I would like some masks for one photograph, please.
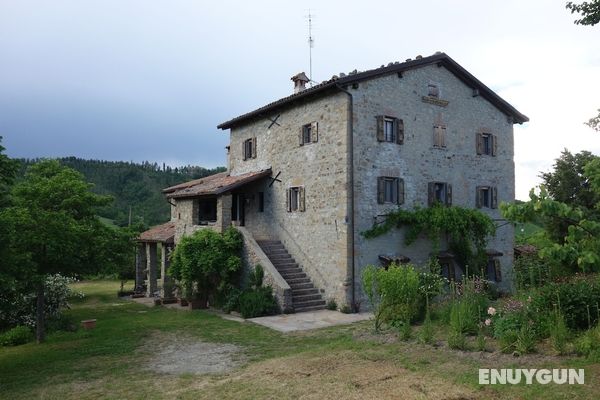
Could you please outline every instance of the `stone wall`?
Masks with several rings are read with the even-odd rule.
[[[246,229],[242,227],[236,228],[241,232],[244,240],[243,255],[245,273],[246,272],[252,271],[256,265],[261,264],[265,273],[263,284],[271,286],[280,309],[283,313],[293,311],[292,296],[292,291],[290,287],[276,269],[257,243],[250,232]]]
[[[476,207],[476,186],[497,186],[498,202],[514,201],[513,125],[505,115],[480,96],[473,97],[473,90],[465,85],[446,69],[433,65],[404,72],[401,77],[395,74],[360,83],[358,88],[351,90],[354,100],[354,136],[356,219],[356,254],[357,278],[365,265],[379,263],[378,254],[398,252],[411,258],[412,262],[422,265],[431,253],[430,241],[423,239],[410,246],[404,244],[404,234],[400,229],[375,239],[366,240],[359,233],[371,227],[376,216],[384,214],[397,206],[377,204],[377,176],[401,177],[405,184],[405,201],[402,208],[427,207],[429,181],[449,182],[453,187],[453,206]],[[499,228],[496,237],[491,240],[488,247],[502,251],[503,288],[509,291],[513,256],[513,230],[510,224]],[[376,118],[379,114],[399,118],[404,121],[404,144],[378,142],[376,134]],[[498,137],[498,151],[496,156],[476,155],[476,134],[483,129]],[[440,99],[448,102],[445,107],[422,100],[428,93],[428,83],[436,83],[440,89]],[[433,148],[434,124],[446,125],[446,148]],[[498,209],[482,208],[492,219],[502,219]]]
[[[316,287],[324,291],[324,298],[334,298],[338,304],[348,304],[347,217],[347,146],[346,142],[347,128],[347,95],[340,93],[328,97],[301,104],[293,109],[267,116],[273,118],[280,114],[276,124],[269,128],[271,121],[266,118],[232,129],[229,157],[232,175],[272,168],[273,176],[279,175],[280,181],[268,187],[271,180],[267,179],[242,189],[251,198],[246,206],[246,228],[257,238],[268,238],[281,240],[291,254],[312,279]],[[306,210],[302,212],[288,212],[286,208],[286,192],[289,187],[304,186]],[[318,142],[303,145],[299,144],[299,135],[302,125],[318,122]],[[256,136],[257,157],[243,160],[243,142]],[[261,190],[266,198],[264,212],[258,212],[258,194]]]

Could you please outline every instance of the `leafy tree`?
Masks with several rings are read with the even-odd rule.
[[[590,118],[588,122],[584,123],[587,125],[591,128],[597,132],[600,132],[600,109],[598,110],[598,114],[596,117]]]
[[[566,3],[566,8],[570,10],[572,14],[577,13],[581,15],[581,18],[574,21],[575,24],[580,25],[587,25],[592,26],[598,24],[600,21],[600,0],[592,0],[588,2],[586,1],[579,4],[574,3],[570,1]]]
[[[13,160],[12,160],[3,153],[5,149],[1,144],[2,140],[2,136],[0,136],[0,208],[7,205],[8,199],[7,200],[9,189],[13,182],[18,168],[18,164]]]
[[[206,307],[207,299],[217,300],[222,297],[231,287],[238,273],[241,269],[241,259],[240,254],[242,247],[242,240],[241,235],[235,228],[230,227],[222,235],[210,229],[204,229],[197,231],[192,235],[183,237],[173,252],[169,273],[186,288],[186,296],[192,296],[201,301],[201,307]]]
[[[95,214],[96,208],[108,204],[110,198],[92,193],[90,184],[85,182],[82,175],[72,169],[62,166],[55,160],[40,161],[29,168],[23,181],[15,185],[12,191],[13,205],[2,211],[0,220],[6,224],[11,253],[18,255],[18,262],[12,261],[13,271],[18,270],[16,282],[32,282],[36,288],[36,336],[38,343],[45,340],[44,304],[45,300],[44,281],[48,275],[57,274],[69,275],[82,272],[98,265],[94,260],[98,246],[86,247],[86,244],[93,243],[99,234],[103,234],[103,226]]]

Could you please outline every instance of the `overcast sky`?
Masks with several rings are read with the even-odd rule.
[[[313,78],[319,82],[341,72],[371,69],[390,62],[444,51],[532,120],[521,126],[515,124],[515,150],[517,198],[525,199],[530,188],[539,182],[539,171],[548,169],[564,147],[574,152],[586,149],[600,155],[600,135],[582,124],[600,109],[600,27],[574,26],[574,17],[564,7],[564,1],[551,0],[357,1],[196,1],[58,0],[48,1],[0,0],[0,132],[9,157],[47,157],[70,156],[111,160],[166,162],[172,164],[224,165],[228,133],[216,129],[217,124],[292,93],[291,75],[308,69],[307,19],[309,7],[314,14]]]

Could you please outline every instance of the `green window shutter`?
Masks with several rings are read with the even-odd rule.
[[[432,206],[435,202],[436,201],[435,196],[435,182],[429,182],[428,185],[428,206]]]
[[[452,185],[450,184],[446,184],[446,205],[448,205],[448,206],[452,205]]]
[[[489,135],[491,136],[492,144],[492,156],[496,156],[497,154],[497,136],[495,135]]]
[[[378,204],[384,204],[385,200],[385,178],[383,177],[378,177],[377,180],[377,200]]]
[[[302,146],[304,145],[304,126],[301,126],[299,132],[299,145]]]
[[[304,212],[305,210],[305,188],[303,187],[299,187],[298,190],[298,198],[299,196],[298,202],[299,204],[298,205],[299,211]]]
[[[256,158],[257,156],[257,138],[255,137],[253,137],[251,142],[252,144],[252,158]]]
[[[289,188],[287,189],[286,190],[286,210],[287,212],[291,212],[291,189]]]
[[[404,123],[402,119],[397,119],[395,120],[396,124],[396,143],[399,144],[403,144],[404,142]]]
[[[502,280],[502,272],[501,267],[500,260],[496,259],[493,260],[494,264],[495,276],[497,282],[501,282]]]
[[[483,196],[482,186],[477,186],[476,191],[476,207],[478,208],[482,208],[483,200],[482,196]]]
[[[314,122],[312,123],[311,124],[311,142],[318,142],[318,122]]]
[[[479,155],[483,154],[483,137],[482,133],[477,133],[476,138],[476,151],[477,155]]]
[[[398,195],[398,204],[404,204],[405,199],[405,195],[404,180],[400,178],[397,179]]]
[[[377,123],[376,127],[377,129],[376,136],[377,134],[377,140],[382,143],[385,139],[384,134],[384,116],[381,115],[376,117]]]
[[[490,188],[491,194],[491,208],[496,209],[498,206],[497,191],[497,187],[492,187]]]

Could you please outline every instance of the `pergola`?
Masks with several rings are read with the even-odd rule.
[[[161,225],[156,226],[140,234],[137,239],[138,245],[136,259],[136,278],[135,291],[138,293],[144,293],[144,283],[146,280],[145,291],[147,297],[155,297],[158,291],[161,298],[170,298],[173,296],[170,278],[167,274],[170,262],[169,256],[174,247],[175,226],[175,222],[171,221]],[[158,248],[159,244],[161,248],[160,257],[160,266],[161,272],[160,283],[160,287],[157,287],[158,256]]]

